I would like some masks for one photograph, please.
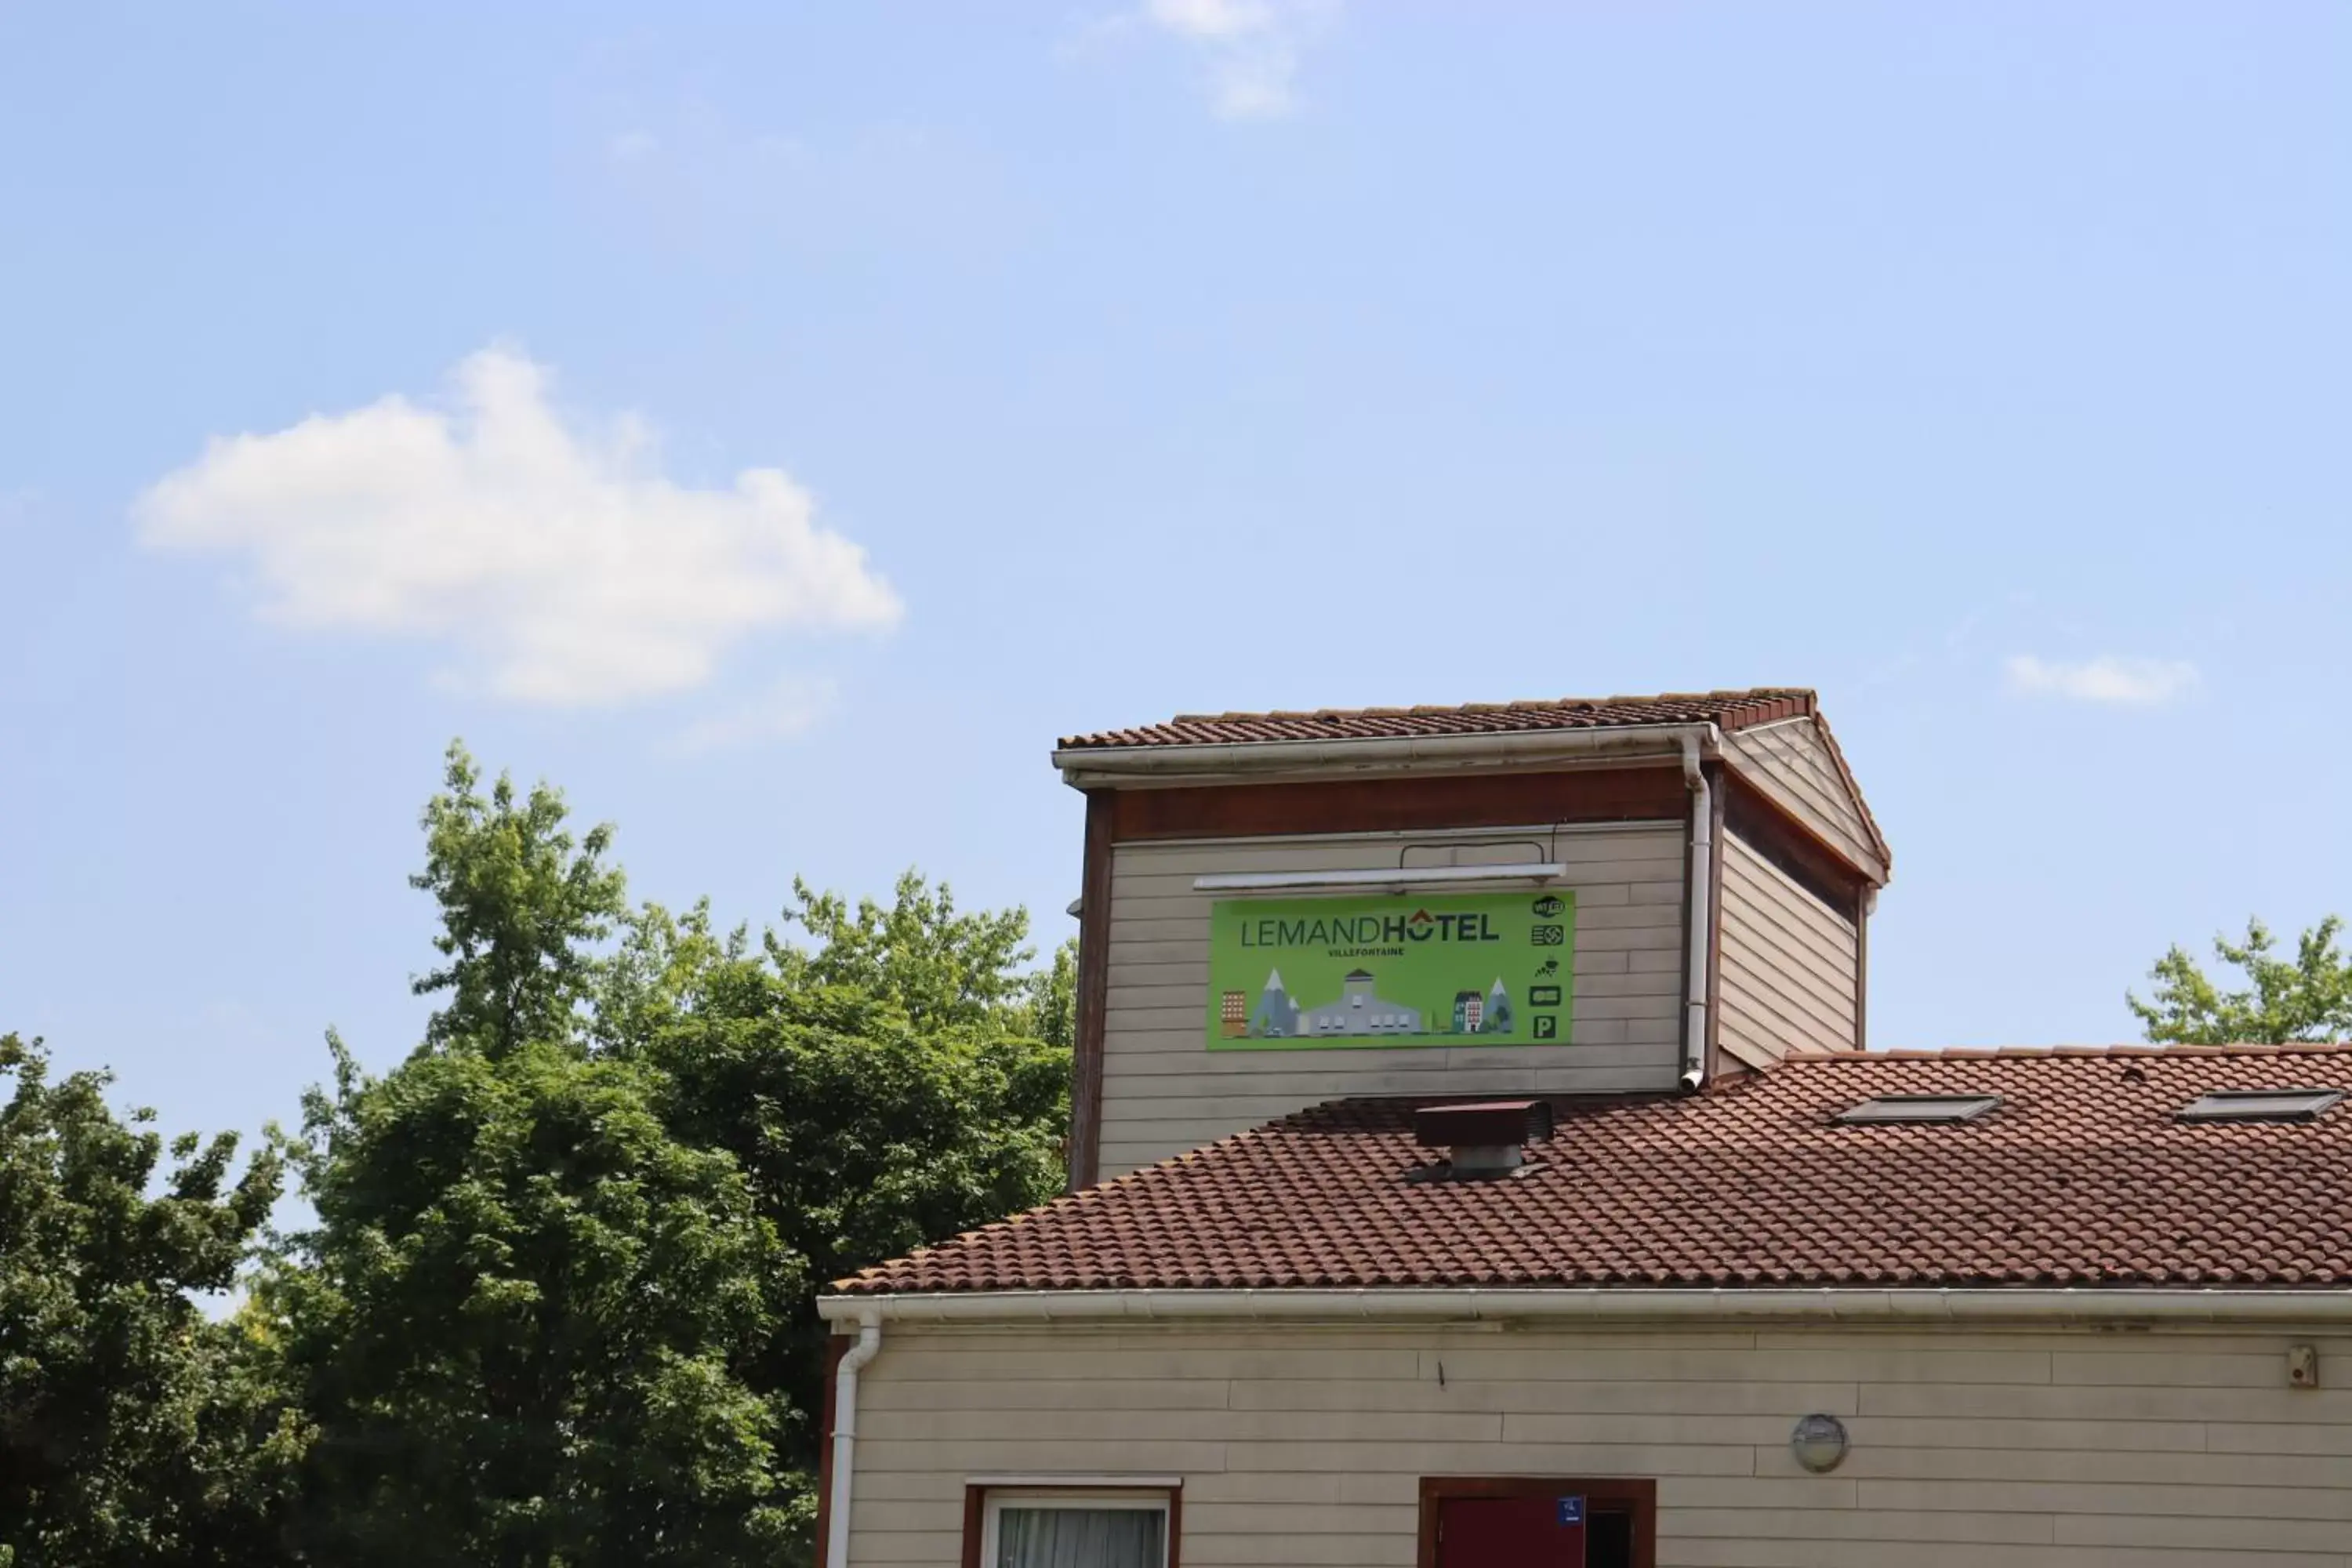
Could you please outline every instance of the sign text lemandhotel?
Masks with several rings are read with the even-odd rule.
[[[1424,896],[1221,900],[1213,905],[1208,1047],[1251,1050],[1560,1043],[1568,1041],[1574,952],[1575,902],[1572,892],[1520,892]]]

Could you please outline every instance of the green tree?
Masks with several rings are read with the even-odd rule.
[[[1074,1049],[1076,1037],[1077,942],[1072,938],[1057,947],[1048,966],[1024,977],[1025,995],[1015,1032],[1030,1036],[1066,1054]]]
[[[890,906],[862,899],[853,911],[840,894],[816,892],[797,877],[793,884],[796,906],[784,910],[784,921],[803,927],[817,942],[813,952],[790,945],[779,933],[769,933],[766,950],[779,974],[794,987],[837,986],[888,999],[900,1008],[916,1029],[973,1028],[1000,1031],[1016,1019],[1031,988],[1020,967],[1031,958],[1026,910],[960,913],[945,883],[933,889],[919,873],[910,869],[899,877]]]
[[[599,1049],[615,1055],[633,1056],[662,1027],[699,1007],[709,977],[720,965],[742,960],[749,951],[748,931],[740,926],[721,937],[713,923],[707,898],[677,917],[660,904],[649,901],[628,916],[621,942],[604,966],[593,1006],[592,1038]]]
[[[583,1058],[562,1040],[526,1042],[495,1054],[464,1044],[413,1058],[381,1080],[368,1080],[339,1048],[336,1090],[310,1096],[302,1162],[319,1221],[263,1292],[319,1426],[299,1538],[315,1561],[432,1568],[629,1568],[770,1561],[791,1546],[790,1497],[776,1451],[785,1409],[740,1373],[757,1363],[798,1280],[730,1156],[678,1142],[657,1114],[655,1076],[635,1061]]]
[[[824,1332],[814,1314],[814,1295],[828,1281],[1039,1204],[1064,1187],[1068,1074],[1067,1051],[990,1029],[919,1029],[893,1000],[844,986],[803,987],[752,963],[737,963],[714,976],[703,1009],[660,1033],[647,1056],[666,1075],[668,1121],[687,1142],[728,1151],[747,1175],[760,1210],[795,1262],[796,1289],[783,1305],[790,1335],[763,1364],[762,1379],[784,1395],[799,1416],[792,1452],[801,1465],[815,1465],[812,1416],[821,1398]]]
[[[602,862],[614,835],[609,824],[593,827],[577,843],[564,827],[567,813],[561,793],[541,783],[522,799],[503,773],[485,795],[478,768],[461,742],[453,742],[446,755],[445,787],[425,808],[425,867],[411,879],[412,886],[433,894],[441,907],[442,928],[434,943],[446,962],[413,981],[415,994],[451,993],[449,1001],[427,1024],[427,1044],[437,1047],[467,1039],[492,1052],[512,1049],[524,1042],[571,1040],[581,1031],[579,1010],[599,984],[604,963],[597,947],[627,913],[625,877]]]
[[[14,1083],[0,1121],[0,1560],[23,1568],[220,1568],[279,1561],[278,1517],[307,1433],[284,1401],[273,1354],[240,1323],[209,1323],[191,1294],[231,1288],[281,1189],[281,1158],[268,1146],[236,1174],[236,1135],[179,1138],[166,1150],[147,1110],[121,1121],[106,1105],[107,1074],[79,1071],[52,1083],[41,1044],[0,1036],[0,1077]]]
[[[1076,971],[1072,949],[1032,973],[1025,912],[959,910],[949,889],[908,872],[887,906],[795,887],[786,919],[809,942],[718,930],[708,904],[627,909],[604,827],[573,840],[561,795],[543,785],[520,801],[504,779],[486,793],[472,760],[453,745],[446,789],[425,810],[426,868],[413,880],[441,903],[443,967],[417,981],[418,991],[451,993],[422,1050],[382,1080],[368,1081],[338,1043],[335,1088],[311,1097],[299,1159],[320,1220],[272,1272],[258,1297],[319,1424],[302,1541],[320,1561],[506,1568],[803,1560],[808,1544],[824,1336],[812,1300],[823,1281],[1033,1205],[1060,1189]]]
[[[2128,992],[2126,999],[2150,1041],[2195,1044],[2265,1043],[2336,1040],[2352,1037],[2352,965],[2337,950],[2343,921],[2331,915],[2301,935],[2293,958],[2279,957],[2272,931],[2259,920],[2251,921],[2242,942],[2218,936],[2212,944],[2220,961],[2242,972],[2248,984],[2229,991],[2215,984],[2181,946],[2173,946],[2150,970],[2157,987],[2149,1003]]]

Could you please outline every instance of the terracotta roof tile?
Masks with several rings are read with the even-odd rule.
[[[1805,688],[1767,688],[1695,694],[1542,700],[1444,706],[1319,710],[1181,716],[1164,722],[1064,738],[1060,749],[1074,750],[1446,735],[1712,722],[1727,731],[1817,713],[1816,693]]]
[[[1544,1286],[2352,1286],[2352,1100],[2309,1124],[2179,1124],[2173,1112],[2209,1089],[2352,1085],[2352,1047],[2286,1047],[1868,1053],[1800,1058],[1696,1097],[1555,1100],[1555,1131],[1516,1175],[1478,1183],[1406,1180],[1433,1157],[1413,1140],[1412,1100],[1347,1100],[1315,1108],[839,1282],[848,1293],[1132,1288]],[[1837,1126],[1832,1114],[1873,1094],[1997,1093],[2000,1109],[1962,1124]]]

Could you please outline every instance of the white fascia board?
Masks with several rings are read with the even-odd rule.
[[[2057,1321],[2352,1322],[2352,1289],[1160,1289],[971,1292],[825,1297],[817,1302],[821,1317],[835,1323],[872,1313],[897,1321],[963,1322],[1255,1321],[1454,1322],[1545,1320],[1597,1321],[1768,1321],[1904,1323],[2019,1321]]]
[[[1049,1473],[972,1474],[966,1477],[966,1485],[994,1489],[1022,1489],[1084,1491],[1102,1489],[1156,1490],[1177,1490],[1184,1485],[1182,1476],[1158,1474],[1080,1473],[1065,1475]]]
[[[1708,756],[1717,755],[1720,739],[1712,722],[1418,736],[1056,749],[1051,759],[1068,784],[1082,788],[1217,777],[1308,776],[1423,769],[1542,766],[1647,755],[1661,761],[1679,756],[1685,735],[1699,738]]]

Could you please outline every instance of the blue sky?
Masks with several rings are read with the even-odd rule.
[[[0,1026],[45,1034],[68,1065],[110,1064],[173,1125],[254,1127],[323,1073],[328,1023],[379,1066],[414,1044],[432,911],[404,883],[445,742],[564,786],[583,818],[614,820],[635,892],[766,920],[794,876],[862,893],[917,864],[975,903],[1026,903],[1055,942],[1078,879],[1079,806],[1045,763],[1056,734],[1203,709],[1482,700],[1782,683],[1816,685],[1896,851],[1872,935],[1874,1040],[1903,1045],[2129,1038],[2122,995],[2162,949],[2262,912],[2289,929],[2351,900],[2338,799],[2352,742],[2339,719],[2352,321],[2352,184],[2343,177],[2352,15],[2338,5],[1379,5],[1347,0],[1108,0],[1106,5],[0,5]]]

